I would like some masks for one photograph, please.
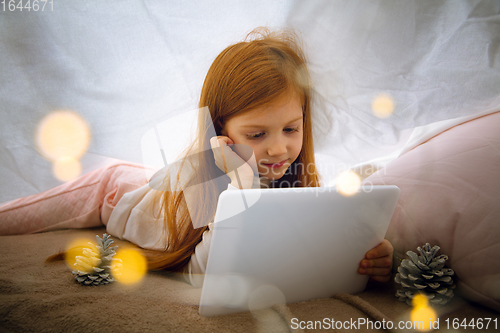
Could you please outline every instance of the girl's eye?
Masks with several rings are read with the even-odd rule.
[[[291,133],[298,132],[298,127],[293,127],[295,128],[286,128],[283,130],[287,133]]]
[[[247,138],[252,140],[255,139],[261,138],[264,134],[265,133],[261,132],[259,133],[247,134]]]
[[[254,140],[262,138],[265,134],[265,132],[261,132],[257,133],[247,134],[247,139]],[[299,132],[299,128],[298,126],[296,127],[284,128],[283,131],[288,134]]]

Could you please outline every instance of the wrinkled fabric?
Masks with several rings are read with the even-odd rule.
[[[125,7],[117,0],[102,2],[65,1],[54,4],[54,11],[34,12],[0,12],[0,52],[2,60],[0,81],[0,203],[45,191],[61,184],[52,174],[52,162],[41,157],[34,139],[38,124],[45,116],[56,110],[72,110],[83,117],[91,129],[91,144],[80,160],[84,174],[108,163],[110,158],[144,164],[142,136],[160,123],[197,108],[202,82],[211,63],[225,47],[242,39],[257,26],[294,28],[302,40],[309,64],[314,91],[313,102],[315,150],[330,159],[333,178],[338,169],[387,155],[405,145],[415,127],[477,113],[500,104],[500,2],[495,0],[473,1],[275,1],[249,1],[237,2],[199,1],[180,3],[168,1],[129,1]],[[374,116],[370,106],[378,93],[386,93],[394,99],[394,112],[389,118],[381,119]],[[187,133],[175,142],[182,147],[189,141]]]
[[[417,252],[417,247],[429,242],[431,246],[438,245],[441,249],[441,253],[449,257],[446,265],[454,270],[459,292],[468,299],[500,311],[500,171],[500,111],[459,124],[433,137],[391,162],[384,168],[365,179],[366,185],[396,185],[402,190],[387,233],[386,238],[393,244],[396,256],[403,259],[407,251]]]

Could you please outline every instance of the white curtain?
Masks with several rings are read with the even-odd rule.
[[[79,114],[89,125],[92,137],[87,152],[80,159],[84,173],[117,159],[143,163],[141,140],[155,125],[196,108],[204,76],[215,56],[230,44],[242,40],[248,32],[258,26],[267,26],[271,28],[292,27],[301,35],[309,61],[315,92],[315,150],[335,164],[352,165],[386,155],[405,144],[414,127],[500,108],[500,1],[491,0],[475,1],[364,1],[188,1],[137,0],[80,1],[61,0],[36,11],[0,9],[0,203],[46,190],[61,183],[52,173],[52,163],[40,155],[35,143],[36,128],[45,116],[57,110],[70,110]],[[373,114],[371,104],[379,94],[385,94],[395,103],[391,117],[380,119]]]

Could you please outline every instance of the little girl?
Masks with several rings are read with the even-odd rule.
[[[207,262],[211,236],[211,227],[219,195],[222,191],[254,187],[256,178],[260,183],[260,187],[316,187],[320,185],[314,159],[311,111],[311,86],[304,56],[291,33],[272,33],[265,29],[259,29],[250,34],[245,41],[230,46],[219,54],[209,69],[202,88],[199,108],[208,107],[209,115],[201,112],[198,121],[198,137],[189,150],[213,151],[209,154],[194,154],[195,158],[185,159],[178,171],[167,173],[163,184],[172,184],[177,190],[158,191],[149,186],[142,167],[127,162],[99,169],[44,193],[12,201],[0,207],[0,235],[31,233],[66,228],[94,227],[104,224],[109,234],[129,241],[143,248],[150,269],[163,269],[182,272],[193,285],[200,287]],[[390,281],[393,246],[385,239],[380,245],[369,251],[360,263],[358,272],[378,281]],[[242,159],[239,153],[231,148],[231,144],[251,146],[253,153],[252,159]],[[217,137],[211,137],[208,129],[213,124]],[[197,203],[188,208],[188,201]],[[196,191],[187,191],[196,186]]]

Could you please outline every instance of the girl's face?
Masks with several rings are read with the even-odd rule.
[[[302,106],[299,98],[294,93],[291,97],[285,96],[270,105],[264,106],[244,113],[236,116],[227,121],[222,131],[222,134],[229,137],[235,144],[244,144],[249,146],[253,149],[257,163],[259,176],[274,180],[281,178],[285,173],[288,168],[298,157],[302,147],[303,139],[303,117]]]

